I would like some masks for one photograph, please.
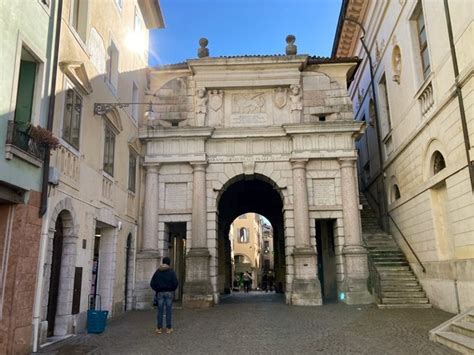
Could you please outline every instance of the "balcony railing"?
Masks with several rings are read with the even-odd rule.
[[[20,123],[10,120],[8,124],[6,142],[7,145],[11,145],[36,158],[40,160],[44,159],[46,148],[44,145],[37,142],[33,140],[29,134],[29,123]]]

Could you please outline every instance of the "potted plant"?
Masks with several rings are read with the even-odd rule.
[[[45,147],[49,147],[49,149],[53,150],[57,149],[60,145],[59,140],[54,136],[52,132],[42,127],[38,126],[30,125],[28,132],[28,134],[33,141]]]

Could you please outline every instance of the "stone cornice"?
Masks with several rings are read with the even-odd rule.
[[[347,57],[352,55],[358,40],[359,40],[361,33],[360,28],[355,24],[344,20],[345,17],[354,19],[362,23],[366,13],[369,1],[367,0],[344,0],[342,6],[333,47],[332,54],[332,58],[343,57]]]
[[[160,138],[206,138],[211,136],[214,129],[210,127],[193,127],[185,128],[179,127],[181,128],[170,128],[166,129],[160,128],[141,128],[139,131],[139,138],[141,139],[150,140]]]
[[[212,135],[212,139],[238,139],[247,138],[270,137],[282,137],[286,136],[284,129],[280,127],[253,127],[250,129],[247,127],[237,128],[234,127],[230,128],[225,128],[215,129]]]
[[[353,132],[353,134],[358,135],[363,134],[365,130],[365,126],[364,122],[358,121],[336,121],[332,122],[317,122],[309,124],[284,125],[283,128],[287,134],[293,135],[300,134],[328,133],[336,133]]]

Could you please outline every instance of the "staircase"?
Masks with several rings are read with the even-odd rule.
[[[464,312],[447,321],[429,332],[429,336],[430,340],[444,345],[459,352],[466,354],[474,354],[474,308],[471,309]]]
[[[396,244],[391,235],[386,233],[379,227],[376,215],[371,208],[362,192],[360,194],[360,201],[363,206],[361,213],[362,228],[364,241],[368,251],[369,266],[371,277],[376,293],[379,308],[432,308],[426,295],[409,265],[403,253]]]

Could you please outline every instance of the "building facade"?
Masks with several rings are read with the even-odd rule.
[[[408,258],[431,302],[436,307],[455,314],[474,306],[474,199],[473,148],[474,144],[473,79],[472,81],[474,48],[472,37],[474,12],[471,1],[383,1],[351,0],[343,2],[333,53],[334,57],[357,56],[364,59],[349,89],[356,120],[367,122],[367,131],[358,143],[361,184],[372,207],[379,212],[381,225],[389,226],[391,233]],[[371,56],[374,82],[375,98],[372,92],[369,60],[360,40],[361,28],[353,20],[358,22],[366,29],[364,39]]]
[[[40,216],[42,171],[44,156],[44,147],[31,136],[31,130],[39,126],[45,127],[48,113],[51,79],[50,61],[52,44],[54,40],[53,31],[56,8],[47,1],[34,0],[25,2],[0,2],[0,48],[1,83],[0,88],[0,353],[25,353],[30,350],[32,329],[31,324],[40,241],[42,220]]]
[[[232,249],[234,260],[234,274],[241,275],[247,271],[252,275],[252,287],[253,289],[257,288],[259,284],[262,254],[261,248],[262,242],[262,232],[260,216],[254,213],[245,213],[233,221],[231,231],[234,232],[228,236],[232,239]]]
[[[163,26],[159,2],[149,0],[125,1],[115,0],[93,1],[63,0],[59,50],[53,132],[62,145],[51,155],[48,209],[44,222],[37,286],[34,325],[35,346],[45,342],[51,336],[59,337],[86,330],[87,310],[92,307],[109,311],[109,318],[132,308],[134,303],[135,250],[139,231],[140,180],[142,176],[140,158],[141,146],[138,140],[138,120],[145,110],[143,105],[116,105],[116,103],[143,103],[147,82],[146,71],[148,59],[148,29]]]
[[[354,140],[363,132],[363,123],[353,121],[352,106],[346,91],[347,80],[357,63],[354,59],[334,60],[297,55],[207,58],[207,40],[202,39],[199,58],[180,64],[162,67],[150,72],[150,93],[154,110],[143,123],[139,136],[146,148],[144,162],[146,168],[143,234],[137,259],[136,291],[138,308],[150,307],[152,294],[148,286],[149,280],[161,257],[169,254],[170,228],[179,227],[186,240],[186,251],[183,302],[186,307],[205,307],[219,302],[219,294],[231,287],[229,275],[231,248],[227,242],[230,226],[236,217],[249,211],[264,215],[272,224],[274,233],[276,282],[281,282],[288,303],[296,305],[322,305],[321,288],[317,275],[315,240],[315,226],[318,219],[329,220],[334,231],[338,291],[344,293],[347,304],[373,302],[367,290],[367,254],[361,240],[357,181],[356,177]]]

